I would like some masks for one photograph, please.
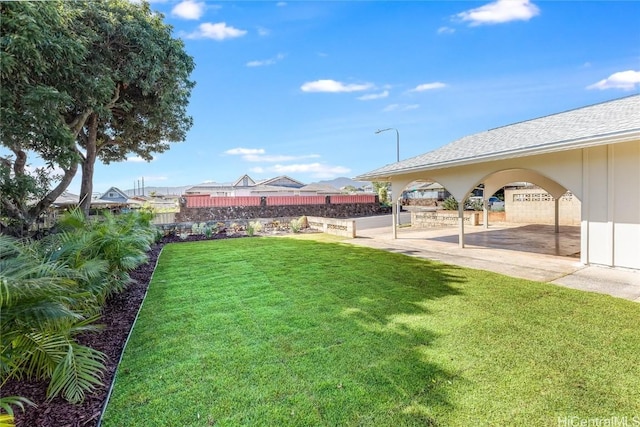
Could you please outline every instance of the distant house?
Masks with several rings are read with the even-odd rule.
[[[97,210],[108,209],[115,213],[125,212],[133,208],[138,208],[142,207],[143,203],[142,201],[129,198],[126,193],[116,187],[111,187],[97,198],[92,199],[91,204],[91,208]]]
[[[441,184],[432,182],[417,182],[407,187],[401,196],[405,199],[428,199],[438,201],[444,200],[451,195]]]
[[[260,181],[256,181],[247,175],[244,175],[232,183],[205,183],[194,186],[186,190],[184,194],[191,195],[210,195],[214,197],[274,196],[308,195],[341,194],[341,191],[328,185],[307,185],[288,176],[280,176],[273,178]]]
[[[271,186],[293,188],[301,188],[306,185],[294,179],[287,176],[279,176],[277,177],[261,181],[257,184]]]
[[[128,203],[129,198],[124,192],[119,189],[115,187],[111,187],[97,199],[105,201],[123,203]]]

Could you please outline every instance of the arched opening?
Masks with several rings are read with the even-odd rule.
[[[512,250],[552,255],[578,257],[580,253],[580,230],[581,204],[579,199],[563,185],[539,172],[529,169],[506,169],[475,176],[475,182],[444,177],[440,180],[436,179],[422,178],[403,183],[393,182],[394,192],[411,211],[411,228],[417,230],[429,229],[429,235],[425,239],[439,242],[458,243],[459,247],[472,246]],[[458,204],[458,210],[443,211],[445,196],[452,195]],[[430,215],[421,215],[412,211],[432,211]],[[414,238],[403,230],[402,238]],[[504,194],[501,198],[493,198],[497,191]],[[479,209],[476,201],[481,201]],[[458,233],[451,233],[457,228]]]

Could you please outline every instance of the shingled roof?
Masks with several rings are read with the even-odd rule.
[[[354,178],[358,180],[370,180],[417,171],[439,169],[449,167],[560,151],[629,140],[640,138],[640,94],[618,99],[493,129],[464,137],[433,151],[376,169]]]

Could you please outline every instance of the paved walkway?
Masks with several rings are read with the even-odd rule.
[[[401,227],[398,231],[398,239],[393,239],[390,227],[377,228],[358,231],[355,239],[345,241],[352,244],[376,248],[461,266],[491,271],[510,276],[552,283],[576,289],[607,294],[617,297],[640,302],[640,271],[634,270],[581,265],[579,257],[580,245],[580,227],[561,227],[559,234],[554,233],[553,226],[538,225],[516,226],[503,226],[493,226],[486,230],[481,227],[466,227],[465,232],[465,249],[458,248],[457,228],[414,229]]]

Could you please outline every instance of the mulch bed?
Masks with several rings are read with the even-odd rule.
[[[103,375],[103,386],[98,387],[93,393],[87,395],[83,403],[76,405],[71,404],[59,397],[47,401],[45,393],[49,382],[41,381],[9,381],[2,387],[1,396],[23,396],[36,403],[37,407],[25,407],[24,413],[18,408],[14,410],[16,427],[90,427],[97,426],[126,340],[144,297],[162,247],[167,243],[242,237],[243,235],[222,233],[214,235],[210,238],[200,235],[182,239],[176,236],[165,237],[161,242],[153,246],[148,255],[149,261],[130,273],[133,283],[123,292],[110,298],[103,309],[103,315],[97,323],[105,327],[101,332],[84,336],[79,339],[80,343],[96,349],[107,355],[106,368]]]

